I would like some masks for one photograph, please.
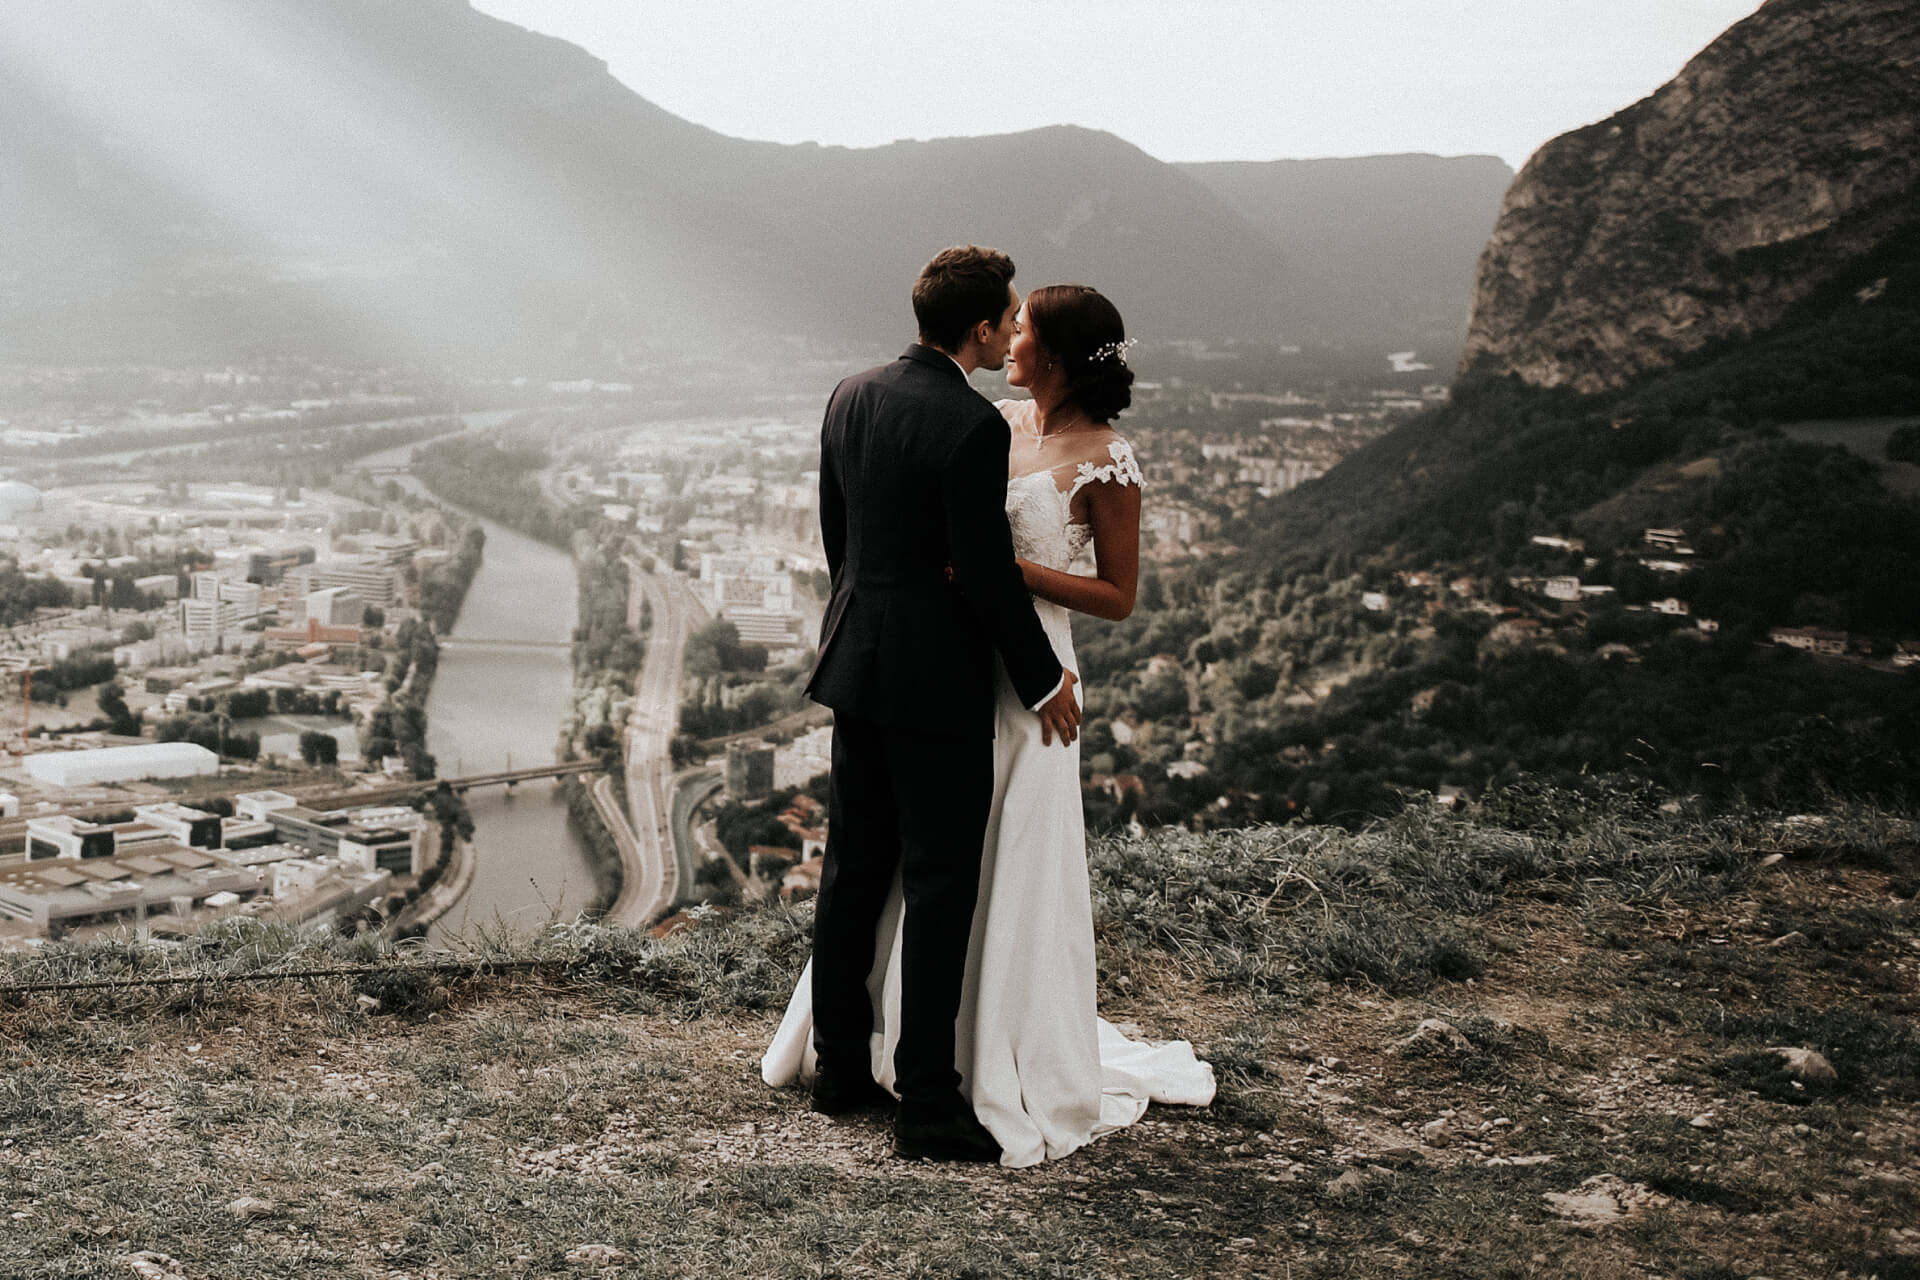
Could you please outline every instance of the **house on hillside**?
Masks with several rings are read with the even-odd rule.
[[[783,902],[810,896],[818,893],[823,869],[823,857],[811,856],[789,868],[780,880],[779,895]]]
[[[1843,656],[1847,649],[1849,637],[1846,631],[1807,627],[1775,627],[1769,631],[1769,638],[1772,643],[1783,645],[1826,656]]]
[[[1534,644],[1541,640],[1544,634],[1542,625],[1538,620],[1527,618],[1514,618],[1497,624],[1486,636],[1484,643],[1496,647],[1502,646],[1515,647]]]

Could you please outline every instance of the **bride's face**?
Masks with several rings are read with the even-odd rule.
[[[1016,317],[1016,333],[1009,350],[1006,367],[1006,375],[1009,386],[1031,388],[1044,371],[1046,364],[1046,357],[1030,325],[1027,306],[1023,303]]]

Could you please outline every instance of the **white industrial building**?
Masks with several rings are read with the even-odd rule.
[[[68,788],[147,779],[164,779],[218,774],[218,755],[203,747],[181,741],[65,752],[49,751],[28,756],[23,764],[28,775],[50,786]]]
[[[233,799],[236,817],[254,821],[269,821],[268,815],[277,810],[298,806],[300,802],[296,797],[276,791],[264,790],[237,794]]]
[[[338,558],[327,563],[310,565],[288,574],[286,581],[295,589],[303,586],[307,593],[333,588],[343,588],[358,596],[364,604],[386,609],[394,605],[403,598],[400,574],[392,567],[379,560],[362,556],[358,558]],[[298,580],[304,575],[304,585]]]
[[[127,912],[147,913],[161,911],[182,915],[214,895],[257,892],[261,875],[199,851],[172,846],[156,846],[133,856],[80,860],[36,861],[0,868],[0,915],[31,922],[49,931],[77,924],[108,921]]]
[[[156,595],[168,600],[178,599],[179,585],[177,575],[171,574],[157,574],[134,579],[135,591],[149,595]]]
[[[319,622],[323,626],[359,626],[367,607],[360,596],[347,587],[329,587],[309,592],[305,598],[305,619]]]

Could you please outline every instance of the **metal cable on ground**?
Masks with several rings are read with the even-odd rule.
[[[141,978],[101,979],[34,983],[0,986],[0,996],[61,991],[97,990],[223,982],[292,980],[377,974],[446,973],[472,975],[498,971],[572,967],[575,962],[556,959],[476,961],[428,964],[338,967],[291,970],[263,970],[238,973],[209,973],[162,975]]]

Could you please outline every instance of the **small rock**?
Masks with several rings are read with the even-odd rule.
[[[1714,1128],[1715,1123],[1711,1113],[1703,1113],[1693,1117],[1688,1123],[1692,1128],[1704,1130]]]
[[[1769,1047],[1768,1052],[1778,1055],[1785,1060],[1785,1070],[1788,1075],[1801,1082],[1830,1084],[1837,1082],[1837,1071],[1822,1054],[1806,1048],[1796,1047]]]
[[[1670,1199],[1641,1184],[1628,1183],[1612,1174],[1602,1174],[1588,1179],[1571,1192],[1546,1192],[1543,1197],[1555,1214],[1579,1225],[1592,1228],[1611,1226],[1638,1218],[1646,1209],[1668,1204]]]
[[[1329,1071],[1334,1072],[1346,1071],[1349,1067],[1349,1063],[1345,1060],[1336,1056],[1328,1056],[1320,1059],[1319,1064]]]
[[[627,1252],[609,1244],[591,1243],[577,1246],[566,1253],[565,1260],[568,1266],[585,1267],[604,1267],[628,1261],[630,1256]]]
[[[270,1216],[278,1212],[278,1206],[272,1200],[253,1197],[240,1197],[228,1203],[225,1207],[227,1212],[236,1219],[245,1220]]]
[[[1349,1168],[1328,1183],[1325,1188],[1326,1194],[1337,1199],[1349,1196],[1363,1189],[1373,1180],[1366,1171],[1358,1168]]]
[[[115,1262],[126,1267],[140,1280],[186,1280],[178,1262],[167,1255],[151,1251],[140,1252],[116,1257]]]
[[[1464,1053],[1472,1051],[1472,1045],[1466,1036],[1448,1022],[1437,1018],[1430,1018],[1422,1021],[1411,1034],[1394,1045],[1394,1051],[1401,1054],[1419,1054],[1440,1051]]]
[[[1445,1147],[1451,1144],[1454,1135],[1449,1121],[1442,1117],[1423,1125],[1420,1130],[1420,1135],[1423,1142],[1432,1147]]]

